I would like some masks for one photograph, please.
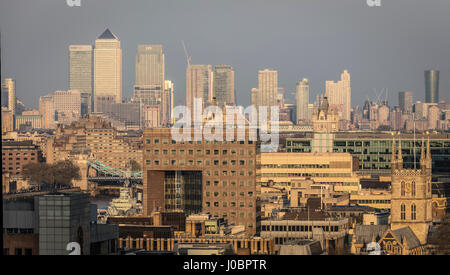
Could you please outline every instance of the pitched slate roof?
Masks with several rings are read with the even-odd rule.
[[[406,241],[409,249],[411,249],[416,247],[421,246],[420,242],[414,233],[409,226],[398,229],[392,231],[396,238],[403,243],[403,241],[406,237]]]
[[[355,229],[355,233],[356,243],[362,243],[366,244],[372,242],[373,238],[374,237],[375,237],[375,241],[379,241],[379,240],[384,234],[387,230],[388,229],[388,225],[356,225]]]

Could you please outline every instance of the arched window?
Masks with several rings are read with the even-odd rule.
[[[411,186],[411,195],[414,196],[416,195],[416,186],[415,181],[412,181]]]
[[[391,252],[392,250],[392,245],[390,241],[389,240],[386,244],[386,251]]]
[[[413,203],[411,206],[411,220],[416,220],[416,205]]]
[[[406,218],[406,211],[405,211],[406,209],[405,204],[402,203],[401,206],[401,220],[405,220]]]
[[[405,196],[405,183],[403,180],[401,183],[401,196]]]

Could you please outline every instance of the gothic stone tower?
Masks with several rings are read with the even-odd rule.
[[[425,156],[424,147],[424,141],[422,137],[421,157],[420,164],[420,169],[407,169],[403,168],[402,150],[400,136],[398,142],[398,154],[396,157],[396,141],[393,137],[391,166],[392,178],[391,218],[391,229],[394,230],[409,226],[419,240],[421,244],[426,244],[429,227],[432,221],[432,204],[431,181],[431,158],[429,137],[427,144],[427,153]]]

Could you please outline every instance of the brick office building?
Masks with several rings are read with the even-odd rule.
[[[29,163],[35,163],[42,162],[43,160],[41,149],[31,141],[2,141],[2,173],[8,173],[13,176],[20,177],[23,170],[23,166]]]
[[[249,140],[248,128],[245,132],[245,141],[207,141],[204,137],[201,141],[176,141],[171,138],[171,128],[156,128],[154,129],[145,129],[143,136],[143,179],[144,189],[143,193],[144,215],[149,215],[155,210],[161,211],[184,210],[187,215],[194,213],[207,212],[213,216],[227,219],[229,224],[244,225],[248,233],[256,233],[260,217],[260,208],[256,196],[256,167],[258,148],[257,142]],[[224,128],[224,140],[226,132]]]

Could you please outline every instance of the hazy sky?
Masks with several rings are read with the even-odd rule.
[[[17,95],[28,107],[36,108],[39,97],[59,89],[68,89],[68,45],[73,44],[93,44],[95,40],[107,27],[121,39],[123,54],[123,97],[131,97],[135,76],[135,57],[138,44],[162,44],[166,59],[166,78],[175,82],[176,105],[183,104],[185,95],[185,75],[186,61],[181,41],[185,41],[194,64],[231,64],[235,70],[237,103],[245,106],[249,105],[251,87],[257,87],[257,71],[268,67],[279,71],[279,86],[284,86],[287,93],[294,93],[297,81],[304,77],[310,79],[311,104],[315,95],[325,89],[325,80],[337,80],[345,68],[351,73],[352,105],[361,104],[368,97],[375,99],[374,88],[378,91],[386,87],[389,91],[390,105],[397,104],[398,91],[409,90],[414,92],[414,100],[424,100],[424,69],[440,69],[440,99],[450,99],[450,0],[381,0],[382,7],[368,7],[365,0],[131,0],[81,0],[81,7],[68,7],[65,0],[0,0],[0,28],[2,32],[2,78],[11,77],[16,79]]]

